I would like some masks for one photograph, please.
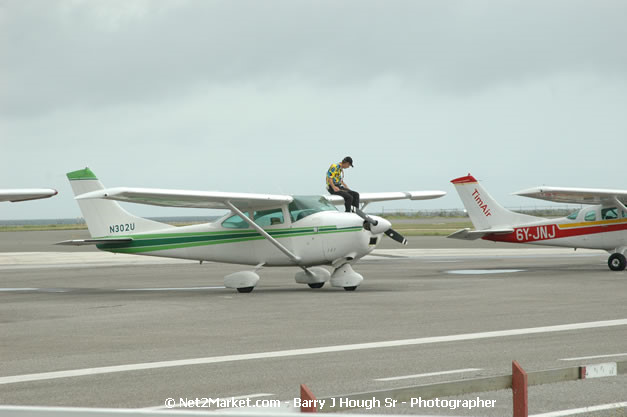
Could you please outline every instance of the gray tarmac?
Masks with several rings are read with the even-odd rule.
[[[0,404],[13,405],[162,408],[167,398],[222,398],[237,396],[294,401],[303,382],[319,397],[510,373],[513,359],[530,371],[627,359],[627,325],[603,326],[585,329],[469,339],[363,348],[360,344],[623,319],[627,319],[627,272],[609,272],[605,253],[540,251],[526,252],[522,246],[484,242],[465,242],[436,237],[411,237],[409,251],[389,251],[399,247],[386,241],[379,255],[367,258],[354,267],[366,280],[355,293],[329,287],[316,290],[294,283],[295,268],[268,268],[260,271],[260,285],[249,295],[222,288],[223,276],[246,267],[214,263],[78,264],[58,263],[32,266],[5,265],[0,270]],[[619,376],[530,388],[530,414],[627,401],[627,376]],[[0,233],[0,252],[30,252],[23,257],[36,257],[39,252],[94,251],[82,248],[51,246],[55,241],[82,238],[82,231]],[[458,409],[397,407],[354,410],[362,413],[511,416],[511,392],[499,390],[465,397],[496,400],[496,408]],[[578,415],[627,416],[624,408]],[[51,375],[46,373],[85,369],[83,376]],[[392,379],[396,377],[470,369],[449,374]],[[615,354],[615,356],[567,361],[562,359]],[[128,364],[130,370],[95,369]],[[192,364],[167,361],[209,358]],[[30,381],[20,382],[15,376],[36,374]],[[315,349],[303,353],[300,349],[341,346],[345,348]],[[505,271],[482,274],[477,272],[496,269]],[[481,256],[472,256],[476,248],[482,249]]]

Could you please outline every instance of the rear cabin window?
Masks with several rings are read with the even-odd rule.
[[[593,210],[586,213],[584,219],[586,221],[596,221],[597,219],[597,217],[596,210]]]
[[[571,220],[575,220],[580,212],[582,210],[578,210],[574,212],[567,216],[567,218]]]

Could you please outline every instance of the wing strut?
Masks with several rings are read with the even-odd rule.
[[[275,246],[289,258],[293,261],[304,270],[307,271],[305,267],[300,266],[301,258],[297,256],[290,251],[283,245],[274,238],[268,234],[265,230],[258,225],[235,206],[228,200],[225,202],[228,207],[253,228],[263,236],[271,243]]]
[[[626,212],[627,212],[627,207],[615,196],[614,195],[613,200],[620,208]]]

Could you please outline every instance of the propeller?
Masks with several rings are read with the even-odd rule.
[[[387,236],[396,241],[404,245],[407,245],[407,239],[402,236],[402,235],[391,228],[389,228],[384,232]]]
[[[383,233],[392,239],[404,245],[407,245],[407,240],[398,232],[391,228],[391,223],[387,220],[379,217],[373,218],[365,213],[358,208],[355,213],[364,219],[364,228],[374,234]]]

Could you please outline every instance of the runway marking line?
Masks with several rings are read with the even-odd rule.
[[[510,273],[523,272],[527,270],[521,269],[467,269],[465,270],[454,270],[444,271],[448,274],[467,275],[480,275],[493,274]]]
[[[532,415],[529,417],[559,417],[585,413],[604,410],[627,407],[627,400],[626,402],[610,403],[601,405],[585,407],[575,409],[563,410],[545,413]]]
[[[181,366],[200,365],[250,360],[291,357],[307,355],[385,348],[452,342],[457,342],[482,339],[557,332],[575,330],[580,330],[627,325],[627,319],[610,320],[528,328],[493,331],[441,336],[363,343],[273,351],[187,359],[130,364],[38,373],[0,377],[0,385],[72,377],[87,376],[120,372],[146,370]]]
[[[477,371],[481,370],[481,368],[468,368],[464,369],[460,369],[445,371],[427,373],[410,375],[394,377],[380,378],[374,379],[374,381],[379,381],[383,382],[399,380],[425,377],[451,374],[468,372]]]
[[[612,357],[623,356],[627,356],[627,353],[619,353],[617,354],[608,354],[602,355],[588,356],[580,357],[568,358],[558,359],[561,361],[573,361],[591,359],[603,358]]]

